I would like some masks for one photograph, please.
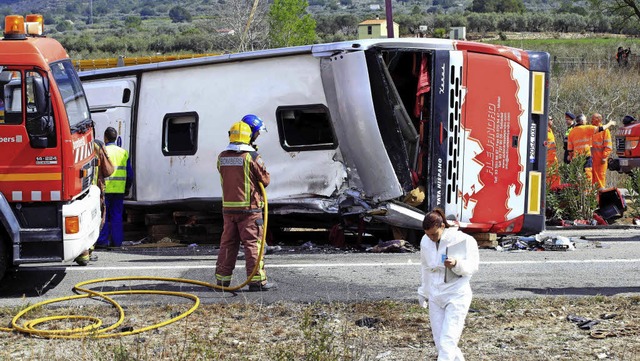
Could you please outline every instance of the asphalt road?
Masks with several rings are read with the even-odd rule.
[[[588,295],[640,295],[640,228],[619,229],[548,230],[543,234],[569,237],[576,246],[574,251],[501,251],[486,249],[480,250],[480,271],[471,279],[475,297],[498,298],[525,298],[549,295],[583,296]],[[204,287],[177,283],[143,281],[137,282],[123,281],[92,285],[97,290],[127,289],[139,284],[151,289],[192,292],[204,303],[237,302],[258,302],[271,303],[280,301],[311,302],[390,300],[414,300],[419,282],[419,253],[356,253],[316,248],[300,253],[297,247],[286,248],[267,255],[265,261],[268,276],[278,284],[277,289],[266,292],[215,292]],[[0,306],[21,306],[70,295],[75,284],[82,281],[107,277],[142,276],[181,278],[212,282],[215,268],[216,250],[210,246],[174,248],[127,248],[110,251],[95,251],[99,259],[83,268],[74,264],[47,264],[22,266],[8,273],[0,286]],[[168,296],[143,296],[130,296],[127,302],[146,304],[158,304],[181,301]],[[238,261],[234,284],[244,281],[244,261]]]

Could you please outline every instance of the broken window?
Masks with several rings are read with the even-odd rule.
[[[281,146],[287,151],[298,151],[328,149],[335,149],[337,146],[329,114],[328,108],[323,105],[319,104],[317,105],[291,106],[279,107],[276,111],[276,115],[279,135]]]
[[[174,113],[165,115],[163,122],[163,130],[162,151],[165,156],[186,155],[193,155],[197,152],[198,118],[197,112],[188,112],[186,113]]]

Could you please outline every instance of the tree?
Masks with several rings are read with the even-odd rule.
[[[275,0],[271,6],[268,16],[269,20],[269,38],[271,47],[283,47],[310,44],[315,43],[317,37],[315,29],[316,23],[312,16],[307,12],[308,4],[307,0]]]
[[[183,22],[191,22],[192,17],[190,13],[184,8],[180,6],[173,6],[169,11],[169,16],[174,23]]]
[[[267,21],[268,5],[266,1],[257,2],[245,0],[227,0],[225,7],[229,15],[223,18],[219,27],[212,29],[214,32],[219,29],[222,28],[232,31],[225,34],[220,34],[216,39],[217,47],[221,50],[231,52],[240,52],[266,48],[267,46]],[[255,4],[255,11],[253,7]]]
[[[596,11],[601,12],[606,15],[613,15],[619,17],[619,22],[614,26],[621,28],[631,23],[634,18],[635,21],[640,20],[640,1],[632,0],[590,0],[592,6]]]
[[[146,18],[157,15],[154,9],[154,8],[148,6],[144,6],[140,11],[140,16]]]
[[[488,31],[492,31],[497,28],[497,14],[493,13],[470,13],[467,18],[469,28],[478,32],[483,33]]]
[[[140,29],[142,22],[141,18],[138,16],[130,15],[125,18],[124,23],[126,28],[131,29]]]
[[[471,7],[471,11],[484,13],[488,12],[509,13],[521,13],[525,11],[523,0],[473,0]]]
[[[56,26],[56,30],[61,32],[68,31],[73,29],[73,24],[71,21],[67,20],[61,20]]]

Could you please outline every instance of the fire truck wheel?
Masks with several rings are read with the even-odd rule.
[[[6,246],[5,246],[3,241],[1,237],[0,238],[0,280],[4,279],[5,272],[7,268],[8,256],[8,251]]]

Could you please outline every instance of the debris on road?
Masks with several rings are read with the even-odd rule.
[[[570,251],[575,250],[575,243],[571,241],[568,237],[552,235],[543,235],[539,234],[534,236],[524,237],[520,236],[516,237],[507,237],[499,242],[499,250],[504,250],[508,251],[513,250],[548,251]]]
[[[401,239],[396,240],[384,241],[379,241],[378,245],[366,249],[367,252],[380,253],[401,253],[414,252],[416,251],[411,244]]]

